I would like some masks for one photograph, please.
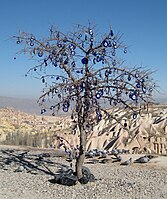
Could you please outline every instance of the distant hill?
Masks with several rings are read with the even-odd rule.
[[[40,108],[37,103],[37,100],[33,99],[27,99],[17,98],[2,96],[0,96],[0,108],[12,107],[13,108],[17,110],[19,110],[23,112],[26,112],[32,114],[40,114]]]
[[[37,99],[31,99],[17,98],[4,96],[0,96],[0,108],[4,108],[9,107],[13,108],[17,110],[31,114],[36,114],[40,115],[40,108],[37,102]],[[167,104],[166,102],[167,102],[166,98],[156,98],[155,101],[157,103],[163,104]],[[64,112],[60,110],[58,114],[60,116],[67,115],[70,113],[64,113]],[[46,113],[45,115],[47,115]]]

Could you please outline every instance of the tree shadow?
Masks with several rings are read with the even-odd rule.
[[[0,150],[0,169],[2,170],[6,170],[13,169],[13,172],[25,172],[30,173],[35,175],[40,173],[51,176],[54,178],[47,180],[51,183],[64,185],[69,186],[77,185],[75,184],[79,181],[81,184],[85,184],[89,182],[93,182],[96,180],[94,176],[87,167],[82,167],[83,176],[82,178],[78,180],[77,177],[76,172],[72,169],[72,165],[69,166],[55,161],[51,160],[50,155],[49,153],[31,154],[27,151],[21,152],[21,153],[14,150]],[[50,169],[52,168],[54,167],[54,171]]]
[[[53,176],[55,176],[55,172],[51,171],[49,167],[51,166],[60,167],[64,167],[68,166],[66,165],[52,161],[49,159],[48,158],[50,157],[48,153],[34,154],[28,154],[29,152],[27,151],[20,153],[14,150],[10,150],[10,149],[8,150],[0,150],[0,154],[3,154],[1,155],[0,156],[0,169],[8,170],[9,168],[9,166],[17,167],[17,169],[13,172],[26,171],[33,174],[34,174],[34,171],[37,172]],[[19,170],[19,167],[22,167],[22,170]],[[46,158],[47,156],[47,160]]]

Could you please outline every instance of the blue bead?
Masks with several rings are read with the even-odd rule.
[[[139,76],[136,72],[135,77],[136,78],[140,77]]]
[[[63,107],[63,110],[64,112],[68,112],[68,108],[67,107]]]
[[[110,32],[111,37],[115,36],[114,35],[112,29]]]
[[[99,114],[98,116],[98,120],[101,120],[102,118],[102,114]]]
[[[101,98],[101,95],[98,91],[96,94],[96,98],[99,99]]]
[[[137,118],[137,114],[135,113],[133,113],[133,119],[136,119]]]
[[[137,98],[136,94],[132,93],[134,94],[130,94],[129,96],[132,100],[136,101],[137,99]]]
[[[102,58],[101,56],[97,56],[96,59],[97,62],[99,62],[103,59]]]
[[[93,64],[96,64],[96,58],[93,59]]]
[[[103,89],[101,89],[98,91],[102,97],[103,94]]]
[[[42,78],[42,83],[45,83],[45,80],[46,79]]]
[[[76,46],[72,44],[70,46],[69,44],[69,48],[72,50],[75,50]]]
[[[70,105],[68,101],[66,101],[63,105],[63,107],[68,108]]]
[[[75,55],[75,51],[71,51],[71,55],[75,56],[73,55]]]
[[[108,47],[109,44],[107,40],[104,40],[103,42],[103,46],[106,47]]]
[[[105,76],[108,77],[109,75],[109,71],[107,69],[105,72]]]
[[[75,67],[75,62],[73,62],[75,61],[71,62],[71,66],[74,67]]]
[[[114,50],[112,53],[112,56],[115,56],[116,54]]]
[[[90,39],[90,42],[93,42],[94,40],[94,38],[92,36]]]
[[[46,109],[41,109],[41,114],[45,113],[46,111]]]
[[[43,51],[39,51],[38,54],[39,57],[42,57],[43,55]]]
[[[113,43],[113,46],[116,46],[117,44],[117,42],[115,40]]]
[[[140,84],[139,81],[136,85],[137,88],[140,88]]]
[[[145,94],[146,90],[146,87],[144,86],[143,85],[142,90]]]
[[[50,110],[52,110],[56,107],[54,106],[52,106],[51,105]]]
[[[116,61],[115,59],[112,63],[113,66],[116,66]]]
[[[56,67],[57,67],[57,63],[58,62],[54,61],[51,63]]]
[[[127,53],[127,49],[125,47],[124,51],[125,55]]]
[[[84,64],[88,64],[88,59],[86,57],[82,59],[81,62]]]
[[[129,74],[128,79],[128,81],[131,81],[131,76]]]
[[[34,42],[30,42],[30,46],[34,46]]]
[[[91,29],[89,29],[89,34],[92,35],[93,35],[93,30]]]
[[[59,43],[58,46],[60,49],[62,46],[62,44]]]
[[[149,92],[152,92],[154,90],[151,88],[149,88]]]
[[[68,64],[68,60],[67,58],[64,62],[64,64]]]
[[[108,43],[108,47],[112,47],[111,42],[110,40]]]

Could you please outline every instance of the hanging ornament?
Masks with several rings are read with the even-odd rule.
[[[140,84],[141,83],[137,82],[136,87],[139,88],[140,88]]]
[[[105,72],[105,76],[108,78],[109,75],[109,71],[107,69]]]
[[[96,58],[93,58],[93,64],[96,64]]]
[[[64,107],[63,105],[63,110],[64,112],[68,112],[68,107]]]
[[[30,43],[30,46],[34,46],[34,42],[32,40]]]
[[[107,40],[104,40],[103,42],[103,46],[106,47],[108,47],[109,44]]]
[[[68,64],[68,57],[64,62],[65,65]]]
[[[75,67],[75,62],[73,62],[75,61],[71,62],[71,66],[74,67]]]
[[[51,105],[50,110],[52,110],[56,107],[54,106],[52,106]]]
[[[62,48],[62,44],[60,43],[59,43],[56,45],[60,48]]]
[[[98,116],[98,120],[101,120],[102,118],[102,114],[99,114]]]
[[[58,98],[61,98],[61,94],[58,94]]]
[[[58,64],[57,65],[57,61],[53,61],[52,63],[56,68]]]
[[[113,51],[112,52],[112,56],[115,56],[116,54],[115,50]]]
[[[43,51],[39,51],[38,54],[39,57],[42,57],[43,55]]]
[[[46,111],[46,109],[41,109],[41,114],[44,114]]]
[[[135,93],[131,93],[130,95],[129,93],[129,98],[130,98],[135,101],[137,100],[137,97]]]
[[[21,42],[19,38],[18,37],[17,44],[20,44]]]
[[[66,101],[63,105],[63,107],[69,108],[70,105],[68,101]]]
[[[146,92],[146,87],[144,86],[142,86],[142,90],[145,94]]]
[[[131,81],[131,76],[129,74],[128,79],[128,81]]]
[[[116,60],[113,60],[112,65],[115,66],[116,66]]]
[[[88,59],[85,57],[80,61],[84,64],[88,64]]]
[[[90,39],[90,42],[93,42],[94,40],[94,38],[92,36]]]
[[[72,52],[71,50],[71,55],[75,56],[74,55],[76,54],[74,50]]]
[[[125,48],[124,51],[125,55],[127,52],[127,48]]]
[[[110,32],[110,36],[113,37],[114,35],[112,29]]]
[[[133,113],[133,117],[132,115],[133,119],[135,119],[137,118],[137,113]]]
[[[91,29],[89,29],[89,34],[92,35],[93,35],[93,30]]]
[[[45,83],[45,78],[42,78],[42,83]]]
[[[96,99],[100,99],[101,97],[101,95],[98,91],[95,96],[96,96]]]

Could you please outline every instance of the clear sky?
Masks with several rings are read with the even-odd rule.
[[[161,88],[160,90],[163,94],[159,97],[167,99],[167,0],[0,0],[0,95],[5,96],[27,98],[38,98],[42,89],[42,85],[40,81],[32,78],[25,78],[24,75],[31,66],[31,62],[25,57],[16,55],[16,52],[20,49],[10,37],[18,34],[19,30],[29,32],[40,37],[44,37],[47,33],[51,25],[54,25],[62,31],[67,32],[72,29],[73,25],[78,24],[87,25],[89,21],[96,24],[99,30],[103,32],[107,31],[111,24],[113,28],[114,32],[119,32],[123,33],[123,41],[130,46],[126,60],[128,64],[148,66],[157,71],[154,76]]]

